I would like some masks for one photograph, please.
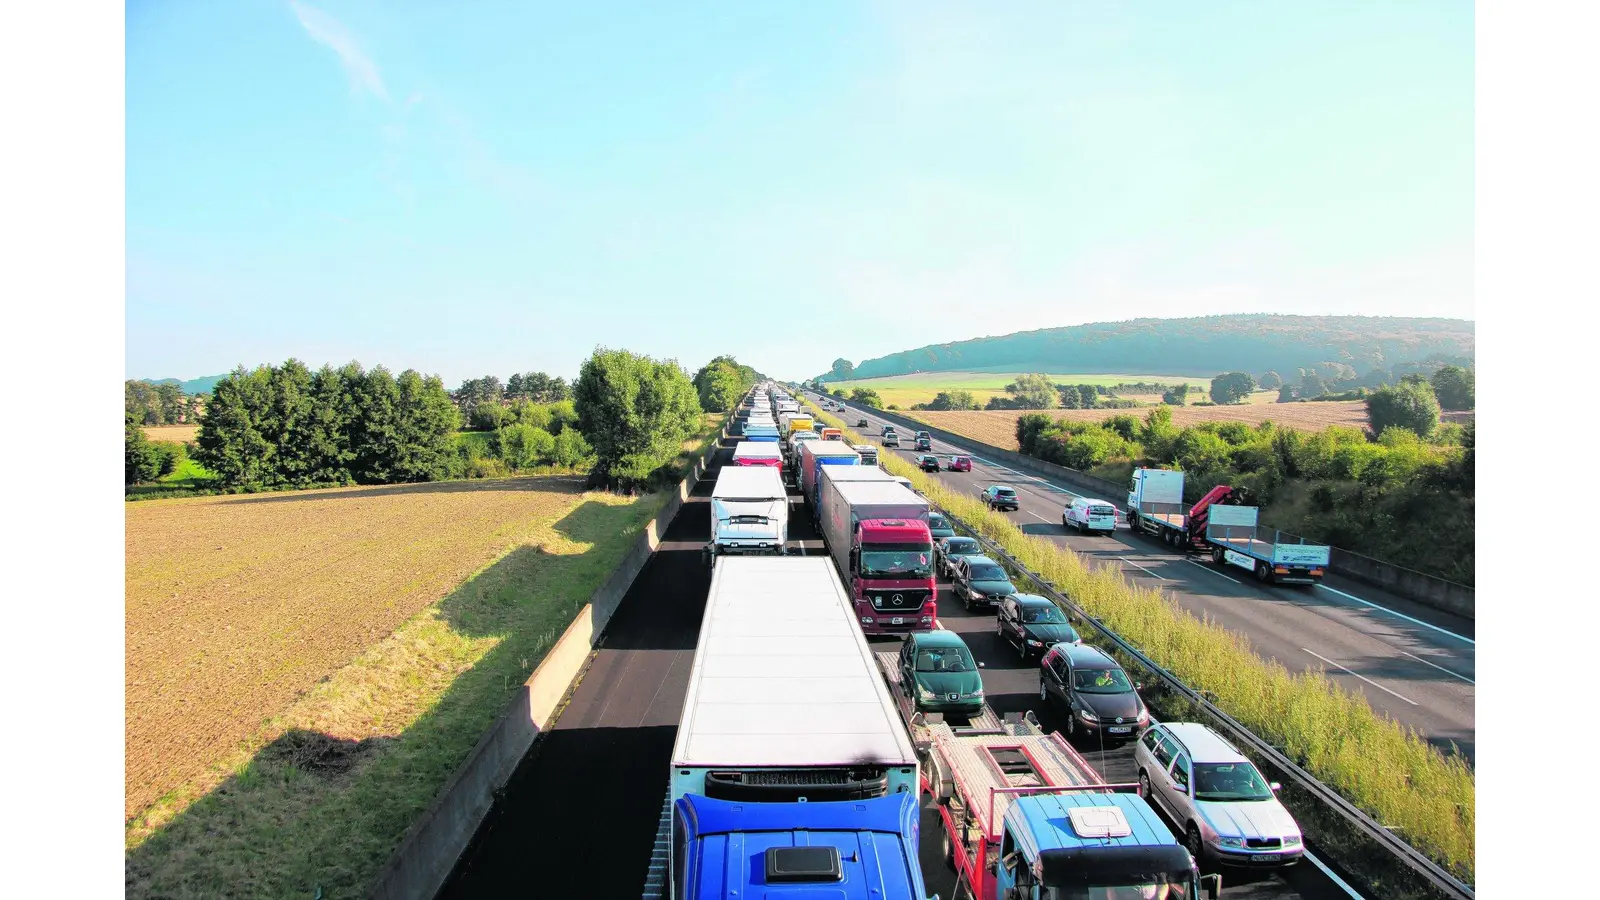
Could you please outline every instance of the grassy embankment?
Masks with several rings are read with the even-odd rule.
[[[150,782],[128,786],[126,892],[129,897],[207,897],[225,894],[353,896],[364,894],[410,824],[428,805],[527,676],[671,495],[664,491],[635,498],[583,491],[577,478],[535,477],[504,480],[354,488],[137,504],[128,514],[150,530],[130,526],[129,770]],[[197,751],[208,758],[148,763],[143,756],[181,749],[195,722],[211,730]],[[708,424],[673,464],[682,472],[712,443],[722,418],[707,417]],[[265,698],[260,689],[290,680],[289,693]],[[175,721],[192,701],[204,711],[190,723]],[[381,566],[366,561],[374,553],[387,555]],[[190,620],[172,629],[174,615]]]
[[[885,452],[879,458],[890,472],[910,478],[931,501],[975,527],[1190,687],[1214,693],[1216,705],[1379,821],[1396,829],[1413,845],[1470,883],[1475,865],[1475,779],[1470,769],[1457,759],[1448,758],[1412,732],[1374,712],[1364,698],[1347,691],[1319,673],[1296,674],[1255,654],[1244,637],[1192,615],[1158,590],[1136,586],[1110,566],[1091,569],[1072,550],[1022,530],[975,499],[953,491],[894,454]],[[834,427],[844,427],[837,417],[813,411]],[[844,428],[852,443],[867,442],[863,436]]]

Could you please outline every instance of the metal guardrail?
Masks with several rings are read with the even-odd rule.
[[[963,520],[930,500],[929,503],[1013,569],[1022,573],[1039,586],[1044,595],[1069,609],[1104,637],[1152,672],[1171,688],[1220,722],[1233,737],[1264,757],[1274,766],[1286,773],[1302,788],[1417,873],[1432,886],[1454,900],[1475,900],[1474,888],[1461,882],[1431,859],[1306,771],[1268,742],[1261,738],[1107,627],[1041,575],[1028,568],[997,543]]]
[[[1028,568],[997,543],[946,510],[940,510],[951,522],[971,534],[981,545],[1038,585],[1046,596],[1071,610],[1100,634],[1152,672],[1170,687],[1222,723],[1234,738],[1268,759],[1274,766],[1289,774],[1297,784],[1344,818],[1360,831],[1383,847],[1448,896],[1462,900],[1475,900],[1474,888],[1464,884],[1432,860],[1307,772],[1266,741],[1256,735],[1174,675],[1160,666],[1085,610],[1041,575]]]

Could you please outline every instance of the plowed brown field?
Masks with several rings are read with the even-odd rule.
[[[533,528],[556,521],[582,498],[582,478],[536,477],[477,482],[452,482],[141,502],[125,506],[126,679],[125,814],[131,818],[166,793],[203,773],[310,688],[506,551],[525,542]]]
[[[1253,425],[1266,421],[1301,430],[1319,431],[1331,425],[1364,427],[1368,424],[1364,400],[1201,407],[1173,407],[1173,422],[1180,427],[1215,421],[1238,421]],[[903,414],[947,431],[967,436],[991,445],[1014,451],[1018,449],[1015,433],[1016,420],[1029,411],[1006,410],[1002,411],[916,411]],[[1050,417],[1090,421],[1102,421],[1119,414],[1127,414],[1142,420],[1148,409],[1131,409],[1067,410],[1044,410]]]
[[[195,425],[165,425],[161,426],[144,426],[143,430],[147,439],[153,441],[161,441],[185,443],[195,441],[199,428]]]

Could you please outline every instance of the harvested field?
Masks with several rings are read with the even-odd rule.
[[[827,383],[828,389],[843,388],[847,393],[856,386],[876,390],[886,404],[894,404],[908,410],[912,404],[930,402],[939,391],[969,390],[980,405],[992,397],[1007,397],[1003,386],[1014,381],[1021,372],[934,372]],[[1057,384],[1092,384],[1110,386],[1118,384],[1149,383],[1179,384],[1187,382],[1196,390],[1203,391],[1209,388],[1211,376],[1184,376],[1137,374],[1097,374],[1051,374],[1050,379]],[[1137,398],[1159,402],[1160,394]]]
[[[126,677],[125,816],[132,818],[175,788],[197,779],[313,686],[511,548],[555,537],[549,528],[583,499],[580,477],[540,477],[184,499],[129,504],[125,509]]]
[[[199,428],[195,425],[164,425],[162,426],[144,426],[144,432],[147,438],[152,441],[162,441],[184,443],[193,442],[196,438]]]
[[[1367,425],[1365,401],[1331,401],[1276,404],[1259,403],[1233,406],[1199,407],[1173,407],[1173,421],[1179,427],[1214,421],[1238,421],[1253,425],[1265,421],[1305,431],[1319,431],[1331,425],[1363,427]],[[902,414],[942,429],[1009,450],[1018,450],[1014,426],[1018,418],[1030,411],[1008,410],[1002,411],[939,412],[917,411]],[[1065,418],[1086,421],[1100,421],[1125,413],[1141,419],[1148,413],[1143,409],[1057,410],[1043,411],[1053,418]]]

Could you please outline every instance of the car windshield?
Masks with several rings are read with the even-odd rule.
[[[1124,672],[1119,668],[1074,669],[1074,689],[1084,693],[1123,693],[1133,689]]]
[[[1108,506],[1095,506],[1090,509],[1090,514],[1098,516],[1111,516],[1115,515],[1115,509]]]
[[[1268,785],[1253,765],[1247,763],[1205,764],[1196,763],[1194,767],[1196,800],[1225,801],[1262,801],[1272,799],[1274,795]]]
[[[918,651],[916,672],[948,672],[971,671],[976,668],[968,651],[962,647],[948,647],[944,648],[929,648]]]
[[[977,552],[978,548],[977,542],[970,538],[956,538],[948,540],[945,544],[945,553],[954,556],[968,554]]]
[[[870,543],[864,545],[859,566],[862,577],[884,577],[923,578],[931,576],[931,546],[927,544],[884,544]]]
[[[1008,581],[1007,574],[997,565],[975,565],[971,567],[970,574],[971,579],[975,581]]]
[[[944,519],[942,515],[930,512],[928,522],[930,529],[940,529],[949,527],[948,522]]]
[[[1067,620],[1060,609],[1053,606],[1026,607],[1022,608],[1022,619],[1025,624],[1066,624]]]
[[[963,464],[969,462],[968,458],[963,456],[957,456],[952,458],[952,462]]]

